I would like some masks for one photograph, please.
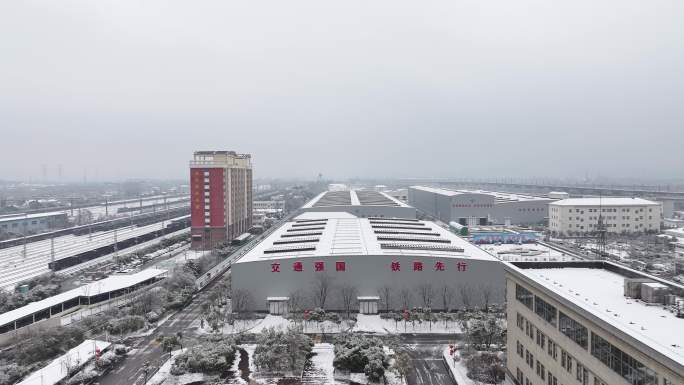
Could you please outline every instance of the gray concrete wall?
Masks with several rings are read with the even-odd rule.
[[[358,296],[379,296],[378,289],[386,285],[392,289],[391,308],[401,309],[401,289],[408,289],[412,295],[411,306],[424,306],[419,290],[420,285],[431,285],[435,292],[432,299],[432,309],[439,309],[443,308],[438,289],[446,285],[453,289],[455,293],[451,307],[462,306],[463,302],[459,293],[461,287],[465,287],[470,294],[472,305],[483,304],[483,287],[491,288],[491,303],[503,301],[505,286],[503,264],[497,260],[489,261],[422,256],[359,255],[347,256],[292,258],[253,262],[237,263],[232,266],[232,290],[245,290],[252,295],[252,310],[268,311],[267,297],[287,297],[296,292],[307,298],[306,308],[314,307],[313,299],[316,288],[317,277],[327,275],[331,281],[331,287],[326,306],[327,310],[341,310],[343,306],[340,296],[340,287],[347,285],[356,287]],[[314,261],[325,261],[325,272],[314,272]],[[346,272],[335,272],[336,261],[345,261]],[[437,260],[445,263],[445,271],[435,271],[434,267]],[[303,263],[303,272],[293,271],[293,263],[297,261]],[[413,271],[413,261],[423,262],[423,271]],[[457,262],[464,262],[468,265],[466,271],[457,271]],[[392,271],[391,266],[392,261],[400,262],[401,271]],[[271,263],[280,263],[280,272],[272,272]]]
[[[437,218],[442,222],[447,223],[452,220],[452,197],[412,188],[409,188],[408,193],[408,204],[429,215]]]

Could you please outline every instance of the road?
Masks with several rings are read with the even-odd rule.
[[[449,341],[443,337],[439,337],[431,341],[424,339],[415,340],[420,344],[414,345],[410,351],[411,361],[413,368],[407,377],[407,385],[440,385],[455,384],[448,372],[448,368],[442,358],[442,352],[445,346]]]
[[[152,333],[136,343],[128,357],[114,370],[100,378],[100,385],[138,384],[144,376],[143,369],[145,362],[149,362],[151,367],[159,367],[167,358],[156,339],[159,336],[167,336],[174,335],[180,331],[185,336],[189,336],[192,331],[188,327],[201,316],[200,306],[206,299],[214,285],[220,281],[216,277],[225,274],[227,270],[219,269],[220,272],[212,275],[212,279],[207,283],[202,285],[202,290],[191,300],[190,304],[172,316]],[[238,259],[265,235],[262,235],[251,242],[233,251],[231,255],[226,258],[228,265]],[[193,339],[188,338],[184,341],[191,345]],[[290,216],[273,227],[278,227]]]
[[[175,335],[179,331],[183,333],[184,337],[182,341],[184,348],[187,342],[191,346],[193,339],[185,338],[188,334],[190,324],[201,316],[201,303],[205,300],[210,291],[206,290],[197,295],[188,306],[173,315],[168,319],[152,333],[142,339],[133,346],[133,349],[121,364],[114,370],[108,373],[99,380],[100,385],[119,385],[124,384],[131,385],[141,383],[144,375],[143,368],[145,363],[149,362],[151,367],[159,367],[169,356],[163,352],[161,346],[156,340],[158,336],[168,336]],[[150,372],[148,379],[154,373]]]

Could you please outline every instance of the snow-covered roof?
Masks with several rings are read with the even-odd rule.
[[[559,200],[552,203],[550,205],[563,206],[639,206],[650,205],[657,206],[661,204],[659,203],[640,198],[616,197],[604,197],[600,198],[574,198]]]
[[[410,186],[411,189],[419,190],[436,194],[450,197],[469,194],[479,194],[493,196],[497,201],[497,203],[501,203],[519,201],[552,201],[553,199],[545,197],[541,197],[529,195],[501,192],[482,190],[471,190],[461,189],[455,190],[431,187],[427,186]]]
[[[315,207],[359,206],[377,206],[400,207],[410,207],[405,203],[383,192],[379,192],[371,190],[347,190],[343,191],[326,191],[321,193],[302,206],[303,209]]]
[[[29,219],[34,219],[50,217],[60,217],[60,216],[64,217],[67,215],[63,212],[47,212],[43,213],[23,214],[14,214],[4,215],[0,216],[0,222],[6,222]]]
[[[525,276],[561,298],[567,303],[586,312],[585,317],[592,319],[592,316],[616,329],[623,334],[621,338],[627,342],[632,338],[684,366],[684,333],[676,332],[684,327],[684,320],[660,306],[648,305],[641,301],[624,296],[624,281],[627,276],[601,268],[579,267],[537,268],[517,268],[507,265],[507,271]],[[637,274],[634,270],[622,269]]]
[[[96,353],[96,348],[102,352],[110,346],[110,342],[89,339],[84,341],[79,345],[73,348],[63,355],[53,361],[45,367],[32,373],[17,385],[53,385],[63,380],[68,376],[70,368],[83,366],[88,361],[94,357]]]
[[[684,238],[684,228],[678,228],[674,229],[669,229],[664,231],[665,234],[673,236],[679,238]]]
[[[450,257],[464,259],[497,260],[492,255],[432,222],[397,218],[358,218],[348,213],[330,212],[311,212],[299,216],[295,219],[282,225],[235,263],[240,263],[297,257],[322,257],[352,255],[398,255]]]
[[[166,270],[154,269],[146,269],[137,273],[128,275],[114,275],[91,283],[56,295],[42,300],[30,303],[22,307],[0,314],[0,326],[10,323],[37,312],[51,307],[81,296],[93,296],[118,290],[130,287],[145,281],[149,279],[154,278],[166,273]]]

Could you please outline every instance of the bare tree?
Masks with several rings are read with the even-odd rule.
[[[384,305],[385,307],[385,311],[388,312],[391,306],[391,299],[392,289],[390,286],[386,285],[385,286],[379,287],[377,290],[379,296],[381,301]]]
[[[458,288],[461,299],[463,305],[466,309],[470,309],[471,308],[472,300],[472,290],[470,286],[464,284],[460,284]]]
[[[428,283],[424,284],[422,284],[418,286],[418,291],[421,297],[423,304],[423,306],[427,308],[431,308],[432,301],[434,294],[434,289],[432,285]]]
[[[351,309],[356,299],[357,294],[357,290],[355,287],[348,284],[344,284],[340,289],[340,293],[342,298],[343,305],[348,319],[350,318]]]
[[[305,297],[301,289],[289,293],[288,307],[288,311],[296,313],[302,310],[304,306],[305,302]]]
[[[412,297],[412,292],[411,290],[407,288],[403,288],[400,292],[400,296],[401,302],[403,309],[410,309]]]
[[[232,294],[231,303],[233,312],[237,312],[239,314],[243,313],[250,309],[252,305],[252,296],[250,292],[246,290],[242,289],[236,289],[238,290],[233,290]]]
[[[447,313],[449,309],[454,296],[454,291],[452,287],[446,284],[441,287],[439,293],[442,301],[443,311]]]
[[[314,281],[314,289],[313,294],[314,300],[317,306],[325,310],[325,304],[330,290],[332,285],[332,277],[326,274],[317,275]]]
[[[492,295],[493,289],[491,285],[489,284],[484,284],[480,285],[480,291],[481,291],[484,302],[484,311],[488,313],[490,301]]]

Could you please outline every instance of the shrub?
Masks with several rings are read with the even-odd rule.
[[[192,348],[185,352],[177,355],[171,368],[171,374],[178,375],[188,372],[195,373],[216,373],[224,371],[230,368],[233,363],[237,349],[234,340],[227,338],[220,338]]]
[[[363,372],[371,381],[376,381],[383,377],[385,371],[389,366],[389,360],[383,348],[383,342],[378,338],[355,334],[343,334],[336,338],[334,344],[334,352],[335,356],[333,364],[336,368],[348,370],[352,372]]]

